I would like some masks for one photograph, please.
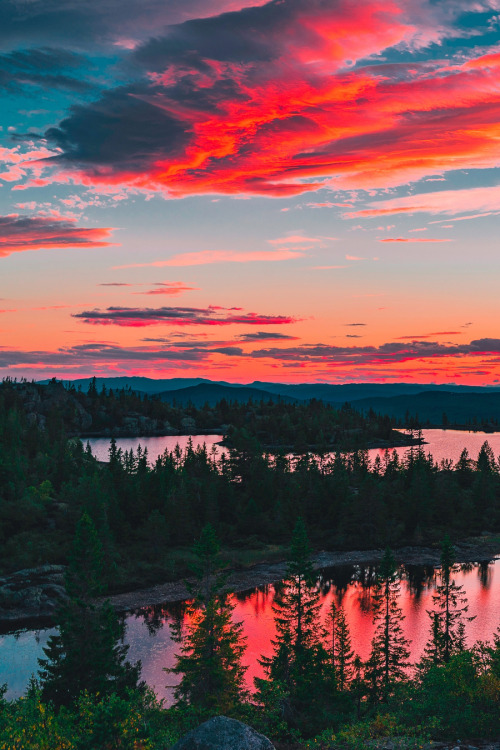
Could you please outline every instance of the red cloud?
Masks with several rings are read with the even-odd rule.
[[[131,58],[148,79],[106,92],[97,104],[75,107],[70,116],[46,135],[63,151],[54,161],[80,179],[104,184],[123,183],[180,195],[200,193],[252,193],[285,196],[311,191],[335,181],[339,187],[373,187],[399,184],[447,169],[496,167],[500,157],[500,92],[491,68],[497,57],[484,55],[461,66],[443,67],[440,60],[381,65],[380,57],[389,46],[424,47],[451,33],[444,27],[449,18],[437,4],[414,5],[403,0],[328,3],[317,0],[267,3],[267,5],[175,27],[134,51]],[[352,68],[352,63],[379,57],[374,63]]]
[[[0,216],[0,257],[8,256],[13,252],[61,247],[75,248],[80,247],[92,248],[110,246],[112,243],[106,241],[112,231],[112,228],[86,228],[77,226],[75,220],[40,217],[24,217],[17,214],[13,214],[5,216]]]

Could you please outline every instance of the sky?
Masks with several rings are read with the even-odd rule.
[[[397,382],[500,385],[500,0],[145,0],[1,0],[0,21],[0,377],[27,378],[139,375],[157,378],[202,377],[233,382]]]

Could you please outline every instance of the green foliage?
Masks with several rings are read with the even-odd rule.
[[[93,696],[86,692],[81,693],[70,708],[64,708],[57,712],[52,705],[43,702],[40,688],[33,682],[25,696],[13,702],[3,701],[0,705],[0,748],[7,750],[168,750],[183,732],[182,722],[170,720],[152,692],[129,691],[121,697],[114,694],[105,697]]]
[[[402,460],[390,453],[371,465],[364,450],[317,459],[304,451],[314,441],[320,446],[366,436],[367,423],[348,406],[337,411],[316,402],[305,406],[273,404],[220,405],[198,409],[162,404],[133,394],[91,391],[65,400],[57,383],[47,386],[56,404],[44,420],[27,418],[26,398],[43,394],[42,386],[5,382],[0,390],[0,561],[6,570],[52,562],[67,562],[68,601],[58,613],[59,634],[50,640],[41,663],[41,686],[33,682],[24,698],[9,703],[0,691],[0,747],[33,750],[166,750],[184,733],[215,713],[225,712],[252,724],[272,737],[295,741],[316,735],[314,747],[358,747],[390,737],[394,747],[413,747],[432,738],[495,737],[500,731],[500,630],[491,643],[465,649],[466,604],[454,579],[453,549],[448,539],[443,546],[442,569],[431,616],[432,636],[427,664],[412,677],[407,668],[407,645],[401,631],[401,613],[397,606],[398,572],[389,552],[380,570],[375,599],[376,632],[368,665],[353,655],[343,611],[334,610],[327,636],[320,627],[307,527],[314,544],[332,547],[373,546],[428,540],[500,527],[500,471],[487,443],[475,463],[464,452],[456,466],[438,465],[417,448]],[[194,553],[198,584],[193,591],[193,601],[174,673],[181,677],[176,706],[166,711],[147,690],[137,690],[138,668],[128,663],[123,626],[108,605],[95,599],[106,590],[154,577],[175,576],[193,538],[198,538]],[[286,581],[276,595],[277,635],[272,656],[263,660],[267,678],[258,682],[258,704],[245,702],[242,625],[233,623],[231,598],[221,593],[221,548],[247,549],[276,550],[288,540],[296,519]],[[74,400],[91,415],[96,430],[119,425],[130,410],[179,425],[186,417],[200,426],[233,423],[231,455],[217,460],[202,447],[167,452],[151,466],[143,449],[122,453],[112,442],[109,465],[100,465],[78,439],[68,439],[66,428],[75,424],[79,410]],[[302,455],[292,460],[283,454],[264,456],[259,442],[272,436],[282,445],[301,442]],[[375,431],[378,415],[367,416]]]
[[[399,719],[411,726],[419,725],[428,727],[434,738],[481,737],[496,737],[500,731],[500,679],[490,664],[482,658],[478,650],[473,649],[452,655],[447,663],[430,666],[418,679],[400,687],[396,694],[393,706],[397,711]]]

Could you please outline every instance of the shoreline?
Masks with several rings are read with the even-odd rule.
[[[27,599],[22,599],[17,606],[0,610],[0,635],[26,630],[34,630],[53,626],[54,614],[58,605],[64,598],[62,566],[47,566],[46,571],[50,580],[45,583],[40,580],[39,585],[46,586],[52,593],[57,579],[57,597],[48,598],[38,611],[26,607]],[[193,583],[194,579],[174,580],[103,597],[101,601],[109,600],[114,609],[121,614],[136,613],[146,608],[168,603],[182,602],[190,597],[186,583]],[[246,591],[260,586],[271,585],[285,578],[287,563],[284,559],[277,562],[261,562],[246,568],[228,570],[225,590],[236,593]],[[376,564],[381,560],[384,553],[383,548],[370,550],[332,551],[320,551],[313,556],[313,568],[318,571],[337,566],[365,565]],[[500,557],[500,540],[497,536],[468,539],[454,544],[457,564],[493,562]],[[438,567],[440,563],[440,547],[406,546],[392,551],[399,565],[425,565]],[[19,571],[10,577],[14,578],[23,573],[32,573],[36,571]]]

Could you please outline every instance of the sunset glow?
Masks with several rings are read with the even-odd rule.
[[[179,2],[104,0],[76,4],[67,0],[46,3],[9,0],[0,6],[0,88],[3,96],[0,117],[0,368],[2,376],[37,378],[127,374],[154,377],[201,377],[231,381],[400,381],[494,385],[500,383],[499,273],[500,161],[500,3],[496,0],[441,2],[322,0],[186,0]]]

